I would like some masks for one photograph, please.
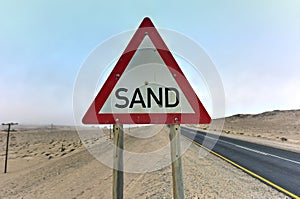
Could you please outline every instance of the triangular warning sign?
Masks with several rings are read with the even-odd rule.
[[[211,118],[197,96],[155,27],[149,18],[145,18],[135,33],[104,84],[81,121],[85,124],[167,124],[205,124],[211,122]]]

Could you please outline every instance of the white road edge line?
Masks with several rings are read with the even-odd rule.
[[[276,158],[291,162],[297,164],[299,164],[300,166],[300,162],[286,158],[272,154],[268,153],[253,149],[239,145],[226,141],[225,141],[211,137],[206,135],[207,136],[203,136],[205,137],[206,140],[206,138],[218,141],[232,145],[236,147],[241,148],[245,150],[251,151],[253,152],[267,156],[275,157]],[[195,133],[194,131],[193,133]]]

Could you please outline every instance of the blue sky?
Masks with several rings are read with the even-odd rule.
[[[0,122],[13,121],[22,123],[57,124],[73,124],[72,98],[74,81],[82,63],[96,46],[111,36],[127,30],[136,29],[143,18],[148,15],[157,27],[175,30],[190,37],[202,46],[215,64],[223,82],[226,98],[226,115],[238,113],[255,113],[277,109],[300,109],[300,45],[300,0],[278,1],[274,0],[254,1],[154,1],[55,1],[43,1],[39,0],[19,1],[0,1],[0,88],[1,92],[0,103]]]

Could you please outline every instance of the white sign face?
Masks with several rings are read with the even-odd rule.
[[[98,113],[151,113],[195,113],[181,89],[175,80],[180,74],[174,70],[174,73],[167,67],[152,42],[150,38],[146,35],[125,70],[116,84],[108,98],[101,109]]]

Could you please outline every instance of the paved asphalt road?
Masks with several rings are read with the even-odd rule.
[[[215,135],[182,127],[181,128],[181,134],[194,140],[200,144],[205,146],[211,149],[210,145],[216,142],[216,144],[211,150],[223,156],[270,181],[277,185],[294,194],[300,197],[300,154],[298,153],[288,151],[274,148],[253,143],[248,142],[225,137],[221,136],[218,139]],[[205,138],[205,142],[203,143],[204,138]]]

